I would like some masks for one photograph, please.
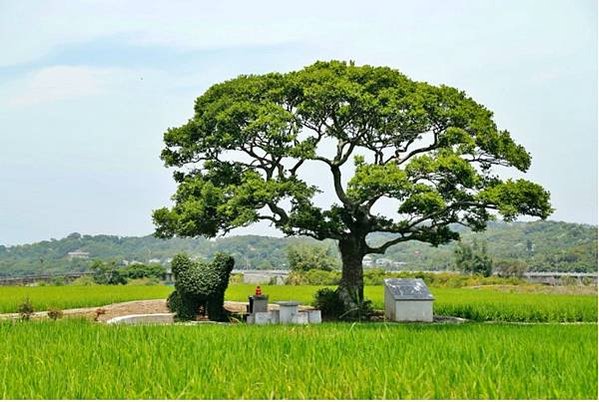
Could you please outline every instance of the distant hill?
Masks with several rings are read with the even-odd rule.
[[[212,240],[201,238],[160,240],[152,236],[136,237],[123,237],[108,235],[91,236],[74,233],[60,240],[53,239],[36,243],[7,247],[0,245],[0,276],[12,276],[24,274],[86,271],[94,259],[122,261],[159,262],[165,264],[177,253],[182,251],[201,258],[209,258],[218,251],[230,253],[235,256],[237,268],[266,269],[280,269],[286,267],[286,247],[295,242],[316,242],[308,238],[280,238],[261,236],[234,236]],[[597,226],[550,221],[540,222],[490,223],[486,232],[474,233],[466,229],[461,230],[462,241],[471,243],[474,239],[487,242],[489,253],[496,259],[524,259],[533,271],[564,271],[597,272]],[[372,256],[373,260],[407,269],[426,270],[444,270],[453,268],[453,243],[435,248],[423,243],[413,241],[397,245],[389,249],[384,256]],[[373,234],[369,241],[375,244],[392,235]],[[329,247],[335,248],[334,242],[326,241]]]

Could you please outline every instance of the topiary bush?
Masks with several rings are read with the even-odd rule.
[[[218,253],[211,263],[194,262],[186,254],[180,254],[174,257],[172,263],[172,270],[175,281],[175,291],[168,297],[167,304],[170,311],[175,312],[175,320],[193,320],[202,308],[207,313],[209,320],[222,321],[227,317],[223,307],[224,303],[224,295],[229,282],[229,277],[234,265],[234,258],[226,254]]]

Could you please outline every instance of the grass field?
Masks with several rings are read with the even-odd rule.
[[[18,305],[28,296],[37,312],[51,307],[63,309],[83,307],[94,307],[119,302],[135,300],[166,298],[172,291],[172,287],[160,285],[144,286],[94,285],[90,286],[42,286],[38,287],[16,286],[0,286],[0,312],[17,312]]]
[[[597,295],[522,293],[506,292],[484,289],[465,289],[439,288],[432,291],[436,299],[434,305],[435,314],[457,316],[478,321],[513,321],[554,322],[597,321]],[[165,298],[172,291],[171,287],[158,285],[148,286],[95,286],[0,287],[0,312],[14,312],[25,297],[29,296],[36,310],[44,310],[50,307],[61,308],[90,307],[131,300]],[[279,300],[298,300],[305,304],[310,304],[316,291],[320,286],[265,286],[262,290],[269,295],[271,302]],[[226,300],[247,301],[247,296],[253,293],[255,285],[230,285],[226,296]],[[365,290],[367,298],[372,300],[375,308],[383,309],[383,286],[367,286]]]
[[[303,327],[276,326],[262,327],[241,325],[159,326],[105,326],[77,320],[32,322],[0,322],[0,397],[11,399],[93,399],[232,398],[251,399],[286,398],[301,399],[358,398],[479,399],[484,398],[519,399],[595,399],[597,395],[597,324],[560,325],[471,324],[455,325],[327,324]]]

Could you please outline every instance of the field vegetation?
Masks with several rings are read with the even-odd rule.
[[[318,326],[298,327],[281,326],[263,327],[239,325],[161,326],[105,326],[77,320],[68,319],[58,321],[0,322],[0,354],[3,363],[0,367],[0,397],[11,399],[163,399],[193,398],[202,399],[263,399],[402,398],[481,399],[597,399],[597,324],[567,325],[556,324],[542,325],[471,324],[455,325],[325,324]]]
[[[580,295],[568,293],[562,294],[550,294],[538,292],[539,287],[523,287],[524,292],[520,292],[520,287],[502,287],[498,289],[483,287],[479,288],[431,288],[435,297],[434,314],[461,317],[477,321],[556,322],[597,322],[597,294]],[[33,287],[13,286],[0,288],[0,313],[16,312],[20,303],[28,296],[36,311],[58,308],[62,309],[100,306],[112,303],[135,300],[166,298],[172,291],[173,287],[162,285],[128,285],[122,286],[93,285],[89,286],[49,286]],[[304,304],[312,304],[315,292],[323,286],[271,286],[262,286],[264,293],[268,294],[271,303],[280,300],[297,300]],[[224,299],[235,301],[247,301],[247,297],[255,291],[255,285],[234,284],[229,286]],[[383,294],[383,286],[365,286],[366,297],[373,301],[373,306],[377,309],[384,309]]]

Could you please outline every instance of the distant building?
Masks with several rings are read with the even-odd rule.
[[[80,250],[76,250],[78,251],[68,252],[67,255],[70,260],[75,259],[88,259],[90,254],[89,252],[85,252]]]
[[[379,266],[390,266],[393,261],[389,259],[385,258],[378,258],[376,261],[376,265]]]
[[[151,258],[153,259],[149,259],[148,263],[153,264],[160,264],[161,262],[161,260],[156,258]]]
[[[128,260],[122,260],[122,264],[125,266],[128,266],[134,264],[144,264],[143,262],[135,260],[130,261]]]
[[[375,267],[388,268],[396,270],[401,269],[406,263],[402,261],[396,261],[386,258],[379,258],[375,260],[371,259],[372,258],[365,257],[363,261],[363,265],[368,268],[371,267]]]

